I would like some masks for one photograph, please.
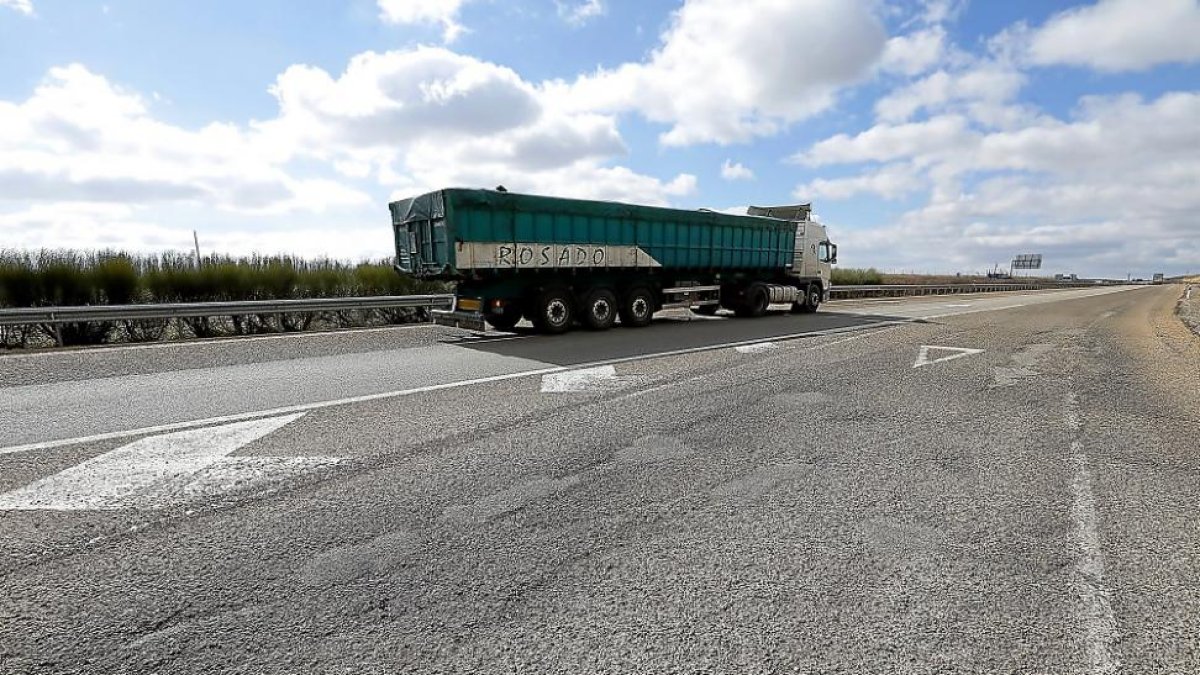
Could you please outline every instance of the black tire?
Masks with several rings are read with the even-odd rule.
[[[714,304],[710,304],[708,305],[702,305],[695,307],[693,311],[698,314],[704,316],[716,316],[720,305]]]
[[[764,316],[770,303],[770,298],[768,290],[764,285],[756,283],[750,286],[747,290],[744,303],[735,310],[738,317],[755,318]]]
[[[566,332],[571,327],[574,316],[574,312],[570,295],[564,288],[552,288],[544,291],[539,295],[535,306],[537,314],[533,322],[539,331],[550,334],[558,334]]]
[[[502,331],[511,331],[522,318],[522,313],[519,306],[514,304],[510,304],[505,307],[505,311],[500,314],[488,314],[486,319],[487,323],[497,330]]]
[[[626,292],[619,309],[620,318],[623,325],[631,327],[643,327],[651,323],[655,309],[654,297],[649,288],[639,286],[630,289]]]
[[[612,327],[616,320],[619,311],[616,295],[610,290],[606,288],[598,288],[592,290],[584,300],[582,308],[582,320],[585,326],[592,330],[606,330]]]
[[[798,302],[793,304],[793,311],[800,313],[813,313],[817,311],[823,298],[821,287],[817,284],[811,284],[804,290],[804,299]]]

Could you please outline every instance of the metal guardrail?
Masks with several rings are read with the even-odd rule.
[[[314,312],[406,308],[447,308],[452,305],[453,295],[414,295],[410,296],[388,296],[211,302],[47,307],[0,309],[0,326],[39,324],[56,324],[78,322],[153,319],[171,319],[212,316],[259,315]]]
[[[830,298],[865,297],[890,297],[916,295],[936,295],[1049,289],[1091,287],[1098,285],[1094,283],[1066,282],[1054,282],[1052,283],[1034,283],[1016,284],[1012,283],[960,284],[891,284],[863,285],[835,285],[830,288]]]
[[[434,295],[384,296],[242,301],[46,307],[0,309],[0,326],[151,319],[172,319],[211,316],[253,315],[402,308],[450,308],[454,302],[452,294]],[[1038,284],[845,285],[833,286],[830,291],[831,297],[872,297],[945,294],[1029,290],[1094,286],[1087,283],[1046,283]]]

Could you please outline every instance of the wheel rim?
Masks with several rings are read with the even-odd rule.
[[[600,322],[606,322],[612,315],[612,308],[608,300],[603,298],[599,298],[593,302],[592,311],[593,318]]]
[[[640,296],[633,299],[631,306],[632,313],[636,318],[641,319],[645,317],[648,313],[649,305],[648,301],[643,297]]]
[[[810,293],[810,297],[809,299],[810,305],[815,307],[819,304],[820,300],[820,293],[814,290]]]
[[[545,316],[548,323],[554,326],[560,326],[565,323],[568,315],[568,308],[565,302],[561,299],[555,298],[548,303],[546,307]]]

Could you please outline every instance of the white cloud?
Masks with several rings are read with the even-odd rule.
[[[892,37],[887,41],[879,66],[884,72],[897,73],[909,76],[919,75],[942,61],[945,55],[945,47],[946,31],[940,26],[935,26],[913,33]]]
[[[510,69],[439,48],[421,47],[413,50],[381,53],[367,52],[352,57],[345,71],[336,79],[318,67],[293,65],[278,77],[270,92],[279,100],[280,116],[259,126],[265,133],[279,135],[290,145],[300,142],[301,150],[321,155],[336,149],[385,149],[405,146],[427,135],[490,134],[536,122],[542,110],[536,90]]]
[[[721,176],[726,180],[732,181],[741,180],[753,180],[755,176],[754,172],[742,164],[733,162],[727,158],[722,165],[721,170]]]
[[[875,104],[875,111],[878,118],[885,121],[901,121],[909,119],[922,110],[935,112],[953,105],[983,104],[985,108],[992,109],[1015,98],[1025,81],[1025,76],[1013,68],[1002,63],[985,61],[976,63],[964,69],[953,71],[939,70],[917,81],[903,87],[877,100]]]
[[[119,88],[79,64],[53,69],[28,99],[20,103],[0,102],[0,200],[35,200],[133,202],[191,202],[229,211],[272,213],[300,210],[323,210],[330,207],[359,204],[369,200],[365,194],[333,182],[297,178],[263,157],[257,135],[229,124],[213,123],[194,131],[157,121],[140,95]]]
[[[818,142],[806,151],[793,157],[793,161],[812,166],[874,162],[884,162],[915,157],[934,158],[946,152],[955,151],[977,142],[977,135],[969,129],[969,121],[962,116],[946,115],[925,121],[898,125],[880,124],[853,136],[840,134]]]
[[[443,39],[447,44],[455,41],[466,29],[457,21],[461,9],[469,0],[377,0],[381,18],[384,22],[394,24],[441,24],[443,31]]]
[[[6,7],[26,16],[32,16],[34,13],[34,8],[31,0],[0,0],[0,7]]]
[[[938,116],[924,122],[895,125],[881,124],[855,136],[840,135],[815,144],[798,158],[812,165],[864,165],[856,176],[809,183],[798,191],[841,199],[860,192],[897,196],[919,188],[922,170],[931,189],[929,202],[888,226],[848,236],[846,264],[879,264],[888,260],[892,267],[941,271],[982,268],[988,262],[1002,262],[1019,250],[1041,250],[1062,270],[1094,275],[1128,266],[1147,274],[1156,266],[1182,270],[1189,257],[1200,251],[1200,228],[1193,217],[1200,207],[1200,128],[1193,121],[1200,118],[1200,92],[1174,92],[1149,102],[1133,95],[1083,98],[1073,118],[1064,121],[1040,114],[1014,129],[988,130],[959,115]],[[938,250],[938,260],[928,260],[927,251]]]
[[[281,154],[295,153],[333,162],[340,172],[357,177],[372,173],[389,188],[409,192],[455,185],[482,186],[505,185],[510,189],[570,196],[639,200],[659,204],[691,190],[695,179],[685,174],[665,181],[606,164],[628,152],[612,116],[563,107],[561,99],[526,81],[510,69],[439,48],[420,47],[415,50],[358,54],[338,77],[311,66],[293,66],[279,77],[271,90],[280,102],[280,117],[256,126]]]
[[[921,0],[922,10],[921,19],[925,22],[931,24],[943,23],[956,20],[966,8],[967,0]]]
[[[505,183],[510,189],[550,194],[662,204],[696,191],[696,177],[686,173],[659,178],[611,164],[628,152],[613,116],[562,108],[557,99],[506,68],[438,48],[424,47],[401,52],[359,54],[336,76],[311,66],[293,66],[280,75],[270,90],[280,104],[276,117],[242,124],[214,123],[193,130],[159,121],[146,98],[78,65],[52,69],[42,84],[24,101],[0,101],[0,211],[6,209],[4,243],[13,246],[78,243],[91,238],[99,245],[127,244],[141,237],[155,246],[191,228],[177,221],[231,225],[210,235],[217,246],[301,246],[292,235],[258,236],[286,214],[292,224],[323,214],[326,243],[334,250],[351,250],[344,240],[347,222],[366,231],[392,189],[404,194],[457,185],[489,187]],[[119,213],[96,204],[133,209]],[[309,232],[315,237],[323,230],[314,223]]]
[[[603,0],[555,0],[558,15],[569,24],[576,26],[582,25],[593,19],[605,15],[606,7]]]
[[[844,200],[859,194],[874,194],[886,199],[897,199],[913,193],[925,185],[919,169],[909,164],[902,163],[887,166],[875,171],[870,171],[846,178],[827,179],[819,178],[796,188],[794,197],[807,201],[819,199]]]
[[[785,126],[830,108],[839,90],[865,78],[883,51],[886,36],[869,0],[689,0],[673,16],[658,48],[644,62],[627,64],[548,88],[567,106],[590,111],[638,111],[652,121],[671,125],[660,139],[666,145],[686,145],[705,142],[730,143],[775,134]]]
[[[136,207],[125,204],[74,202],[70,203],[36,204],[23,209],[0,213],[0,237],[6,245],[30,249],[49,248],[108,249],[147,253],[155,253],[170,250],[192,252],[192,227],[163,225],[172,221],[168,212]],[[370,225],[332,226],[313,223],[297,224],[289,220],[253,228],[215,228],[206,223],[198,226],[201,252],[241,255],[256,253],[285,253],[314,258],[327,257],[350,260],[381,258],[392,254],[389,228]]]
[[[1028,58],[1032,63],[1041,65],[1062,64],[1088,67],[1102,71],[1136,71],[1165,63],[1198,61],[1200,56],[1200,5],[1194,0],[1102,0],[1096,4],[1059,13],[1028,35]]]

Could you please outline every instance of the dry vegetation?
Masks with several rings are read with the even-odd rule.
[[[18,307],[286,299],[429,293],[445,291],[441,285],[415,282],[396,273],[388,261],[352,264],[331,260],[305,260],[287,256],[205,257],[198,266],[193,257],[174,253],[150,256],[111,251],[41,250],[36,252],[0,251],[0,307]],[[183,337],[206,337],[408,322],[422,318],[416,310],[400,309],[353,312],[332,312],[253,316],[201,317],[174,322],[161,320],[64,324],[56,331],[66,345],[80,345],[153,340]],[[8,348],[46,344],[56,338],[53,326],[33,325],[0,328],[0,344]]]

